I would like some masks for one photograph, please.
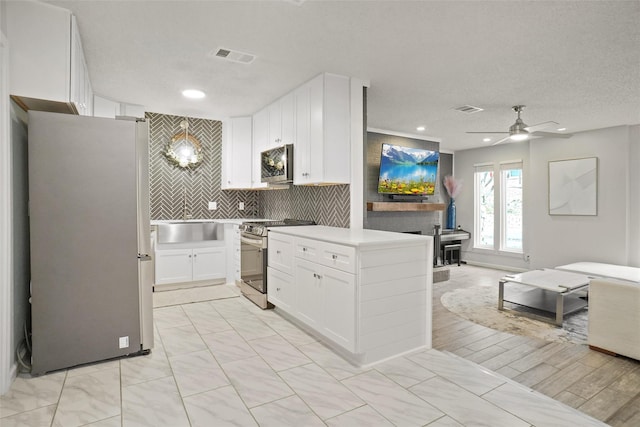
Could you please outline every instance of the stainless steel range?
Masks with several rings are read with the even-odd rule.
[[[273,308],[273,305],[267,301],[267,285],[268,237],[268,228],[282,226],[292,226],[315,225],[315,221],[309,220],[286,219],[282,221],[271,221],[245,222],[240,225],[241,237],[241,280],[240,287],[243,294],[262,309]]]

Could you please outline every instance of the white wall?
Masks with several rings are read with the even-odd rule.
[[[15,363],[13,359],[12,345],[13,297],[12,287],[13,281],[11,247],[12,238],[11,233],[11,214],[12,210],[11,199],[11,178],[12,170],[11,166],[12,160],[9,132],[9,124],[8,67],[8,42],[4,34],[5,24],[5,3],[0,1],[0,395],[8,390],[15,374]]]
[[[531,160],[531,182],[538,187],[530,192],[530,198],[525,207],[531,214],[530,225],[535,232],[531,239],[531,265],[536,268],[551,267],[572,262],[588,261],[624,264],[628,263],[629,231],[628,217],[630,208],[628,199],[629,179],[629,127],[623,126],[579,133],[568,139],[547,139],[530,142]],[[552,216],[548,214],[548,161],[597,156],[598,160],[598,179],[597,216]]]
[[[629,212],[628,216],[629,228],[629,248],[627,264],[633,266],[640,266],[640,124],[629,128],[629,184]]]
[[[524,269],[551,267],[576,261],[591,261],[640,266],[640,166],[640,126],[622,126],[577,133],[570,139],[535,139],[527,143],[510,143],[500,146],[455,152],[454,161],[456,176],[464,179],[465,187],[460,197],[456,200],[459,222],[473,233],[473,164],[523,159],[524,164],[524,204],[523,223],[524,253],[530,255],[529,263],[521,257],[496,252],[473,249],[471,242],[466,244],[463,258],[473,263]],[[581,158],[598,157],[598,216],[552,216],[548,214],[548,161]]]
[[[529,180],[527,174],[529,159],[529,142],[523,143],[509,143],[468,150],[459,151],[454,154],[454,172],[455,177],[463,180],[463,188],[456,201],[456,212],[457,222],[462,228],[471,232],[472,238],[467,241],[463,241],[463,251],[462,258],[468,262],[482,265],[520,269],[528,269],[529,264],[521,254],[501,253],[497,251],[473,248],[474,226],[474,164],[494,163],[496,167],[496,173],[499,173],[499,162],[505,162],[522,160],[524,171],[523,196],[526,201]],[[528,219],[525,209],[523,221],[524,245],[528,241],[527,234],[528,229],[527,225]],[[499,187],[496,181],[495,200],[499,200]],[[499,209],[495,209],[496,215],[500,214]],[[529,249],[525,246],[525,252]]]

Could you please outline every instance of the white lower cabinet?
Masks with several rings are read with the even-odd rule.
[[[192,263],[193,261],[192,278],[193,281],[202,280],[218,279],[225,278],[226,274],[226,251],[224,247],[214,247],[212,248],[205,248],[193,249]]]
[[[156,259],[155,284],[164,284],[192,281],[192,249],[177,249],[175,250],[160,250],[156,251]]]
[[[281,309],[285,311],[290,312],[295,305],[296,291],[293,276],[282,272],[271,267],[268,267],[267,271],[268,291],[268,301]]]
[[[355,325],[356,321],[355,314],[355,294],[356,284],[355,275],[326,267],[322,267],[319,271],[319,281],[322,292],[322,299],[324,306],[322,321],[322,330],[323,334],[351,352],[355,351]]]
[[[218,279],[226,278],[226,248],[222,246],[218,247],[209,247],[186,249],[164,249],[156,250],[155,275],[155,285],[196,281]]]
[[[319,331],[326,336],[349,351],[355,351],[355,290],[356,282],[355,275],[324,266],[317,263],[302,259],[295,259],[295,282],[299,289],[295,315],[309,326]]]
[[[316,264],[302,259],[296,259],[294,266],[294,278],[297,288],[297,297],[295,309],[295,316],[312,328],[317,330],[321,330],[322,322],[323,306],[324,304],[320,279],[319,269]]]
[[[227,254],[227,264],[226,279],[227,283],[233,283],[237,284],[240,280],[241,276],[241,270],[240,237],[239,224],[231,223],[226,223],[224,229]]]

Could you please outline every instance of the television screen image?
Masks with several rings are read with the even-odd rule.
[[[438,170],[439,152],[425,149],[407,147],[383,143],[378,186],[378,193],[384,194],[427,195],[434,195]]]

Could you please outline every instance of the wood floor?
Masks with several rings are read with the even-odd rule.
[[[451,277],[449,281],[434,284],[433,301],[433,348],[451,352],[488,368],[579,410],[613,426],[640,427],[640,362],[622,357],[615,357],[591,350],[587,346],[570,343],[556,343],[497,331],[469,321],[447,310],[440,302],[441,295],[456,288],[492,283],[497,286],[498,280],[506,272],[466,265],[451,267]]]

